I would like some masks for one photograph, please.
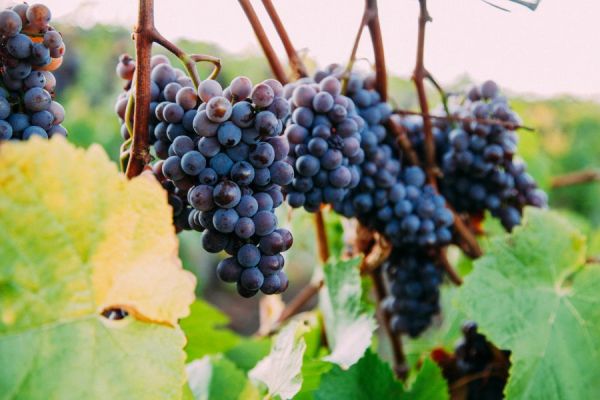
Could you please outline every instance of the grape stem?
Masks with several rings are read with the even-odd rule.
[[[318,210],[315,214],[314,218],[315,220],[315,227],[317,238],[317,243],[318,251],[321,263],[325,265],[329,259],[330,255],[326,230],[322,211]]]
[[[263,5],[267,12],[283,45],[288,57],[290,67],[295,74],[297,78],[307,77],[308,75],[305,65],[297,53],[283,24],[271,0],[262,0]]]
[[[375,61],[376,79],[376,88],[381,97],[381,101],[387,101],[388,96],[387,83],[387,73],[381,29],[378,11],[377,0],[365,0],[366,8],[365,12],[369,17],[367,23],[373,47]]]
[[[522,130],[534,132],[535,129],[527,126],[515,124],[510,122],[493,119],[485,119],[465,117],[456,116],[448,114],[449,115],[440,115],[424,114],[423,112],[406,110],[404,109],[396,109],[393,113],[400,115],[415,115],[425,117],[432,119],[442,120],[449,121],[471,123],[478,123],[488,125],[499,125],[511,130]]]
[[[551,182],[551,188],[558,188],[570,186],[579,184],[595,182],[600,182],[600,170],[596,169],[589,169],[566,174],[559,176],[553,178]]]
[[[281,324],[290,318],[295,315],[316,295],[317,295],[324,283],[323,280],[319,280],[319,281],[315,283],[311,283],[303,288],[288,304],[284,309],[280,315],[277,322]]]
[[[388,125],[394,134],[397,143],[400,147],[411,165],[418,166],[421,164],[419,158],[410,141],[407,135],[406,130],[402,125],[399,116],[394,114],[389,118]]]
[[[425,89],[424,80],[427,76],[427,72],[424,63],[424,53],[426,25],[431,19],[427,9],[427,0],[419,0],[420,11],[418,21],[418,38],[416,62],[412,78],[415,85],[418,97],[419,103],[423,116],[424,133],[425,137],[424,143],[425,159],[425,171],[430,184],[437,187],[437,178],[440,173],[435,161],[435,144],[431,120],[429,117],[429,106]]]
[[[164,37],[156,28],[154,22],[154,0],[139,0],[138,20],[133,33],[137,63],[133,87],[135,91],[135,98],[129,100],[126,111],[126,124],[130,121],[131,110],[133,107],[133,127],[127,126],[132,139],[127,163],[126,176],[130,179],[141,174],[151,160],[148,129],[149,109],[151,98],[151,62],[152,44],[156,43],[163,47],[181,60],[195,86],[199,84],[200,80],[196,66],[196,62],[209,62],[213,64],[214,68],[209,78],[214,79],[222,68],[219,58],[207,55],[188,55],[184,51]],[[121,154],[120,158],[123,165],[127,157]]]
[[[450,115],[450,111],[448,105],[448,96],[446,92],[429,71],[426,70],[426,77],[439,93],[442,103],[446,115]]]
[[[356,60],[356,55],[362,34],[367,23],[370,18],[369,8],[366,5],[361,20],[353,45],[351,53],[343,73],[342,80],[342,93],[346,93],[347,86],[350,75],[353,67]]]
[[[394,366],[394,371],[397,377],[404,380],[406,377],[408,372],[408,368],[403,348],[401,336],[396,334],[392,331],[390,320],[392,316],[379,306],[377,309],[378,316],[381,321],[392,348]],[[380,267],[370,273],[374,284],[374,289],[376,296],[378,306],[386,299],[386,286],[383,277],[382,268]]]
[[[284,69],[273,48],[259,19],[254,9],[249,0],[238,0],[248,20],[251,25],[258,40],[267,59],[275,78],[285,85],[288,81],[288,79]]]
[[[462,285],[463,281],[459,274],[455,271],[453,267],[448,260],[447,256],[446,249],[443,249],[440,253],[439,259],[442,268],[446,273],[451,281],[457,286]]]
[[[135,42],[136,64],[135,83],[134,82],[135,91],[135,104],[132,141],[129,160],[127,165],[126,174],[129,179],[141,174],[151,159],[149,148],[149,144],[148,123],[149,119],[151,95],[150,91],[151,87],[150,72],[151,50],[153,42],[154,22],[154,0],[139,0],[138,20],[133,33],[133,38]]]
[[[463,251],[468,256],[473,259],[481,257],[483,253],[473,233],[459,214],[453,209],[447,205],[448,209],[453,213],[454,219],[454,229],[458,236],[458,245]]]

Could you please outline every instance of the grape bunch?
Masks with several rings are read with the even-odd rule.
[[[508,376],[510,351],[500,350],[487,340],[485,336],[479,333],[475,322],[466,322],[462,328],[462,338],[455,348],[454,355],[444,354],[433,354],[442,369],[443,373],[450,385],[459,381],[467,381],[467,386],[464,397],[468,400],[500,400],[504,398],[503,392]]]
[[[284,259],[281,253],[289,249],[293,241],[291,233],[287,229],[277,228],[278,221],[274,210],[284,202],[282,186],[292,182],[294,170],[285,160],[290,146],[282,135],[283,121],[289,114],[289,105],[283,97],[283,87],[277,80],[269,79],[254,86],[248,78],[241,76],[234,79],[224,91],[216,81],[207,80],[201,83],[198,90],[202,103],[193,122],[194,129],[200,138],[196,148],[177,149],[176,154],[168,158],[163,165],[163,173],[172,180],[186,174],[196,176],[198,184],[188,191],[188,201],[194,209],[190,215],[190,224],[193,229],[204,231],[202,239],[203,248],[210,252],[226,251],[231,257],[222,260],[217,267],[217,274],[225,282],[237,283],[238,293],[244,297],[250,297],[261,291],[266,294],[282,293],[288,285],[287,275],[282,271]]]
[[[390,283],[390,296],[384,301],[384,309],[391,315],[390,326],[394,332],[407,334],[414,338],[420,335],[430,324],[434,315],[438,314],[440,310],[439,302],[440,286],[442,282],[442,271],[436,263],[436,258],[423,249],[394,248],[390,256],[383,265]]]
[[[396,247],[438,247],[448,244],[452,239],[453,215],[446,207],[445,199],[430,185],[426,184],[425,174],[421,167],[414,166],[402,168],[400,152],[394,144],[393,136],[388,134],[386,124],[392,112],[391,105],[382,101],[378,93],[373,87],[374,77],[362,77],[357,74],[352,74],[347,84],[347,94],[355,103],[358,113],[366,122],[365,128],[361,131],[361,147],[366,157],[361,166],[361,176],[359,185],[348,194],[340,211],[346,217],[357,217],[362,224],[384,234]]]
[[[49,138],[53,136],[67,136],[67,130],[61,125],[65,117],[65,111],[61,104],[53,100],[56,80],[52,72],[61,65],[65,51],[65,46],[61,34],[50,25],[51,13],[47,7],[41,4],[30,5],[23,3],[0,12],[0,68],[1,74],[0,97],[0,141],[11,140],[27,140],[34,136]]]
[[[284,263],[282,253],[291,247],[293,239],[289,230],[278,228],[275,210],[284,202],[282,186],[292,183],[294,170],[286,161],[289,149],[287,140],[282,136],[284,123],[290,112],[289,104],[283,97],[283,87],[277,80],[269,79],[254,86],[248,78],[242,76],[235,78],[225,90],[216,80],[205,80],[196,88],[183,71],[172,67],[164,56],[154,56],[152,60],[149,140],[159,161],[153,165],[154,173],[169,194],[169,203],[173,206],[175,226],[180,230],[194,230],[203,232],[202,245],[206,251],[215,253],[225,250],[230,256],[219,263],[216,274],[225,282],[237,283],[238,292],[245,297],[250,297],[261,291],[266,294],[281,293],[288,287],[288,278],[282,270]],[[135,62],[124,54],[117,65],[117,73],[128,82],[125,93],[118,99],[116,109],[121,118],[123,138],[128,140],[128,131],[125,123],[127,102],[132,93],[131,80],[135,71]]]
[[[527,173],[525,164],[515,159],[517,148],[517,137],[514,129],[503,125],[477,122],[464,122],[448,131],[448,148],[443,153],[441,164],[443,177],[440,182],[441,192],[457,211],[472,214],[480,214],[486,210],[499,219],[504,227],[509,231],[521,222],[521,211],[525,205],[544,207],[548,204],[546,194],[538,188],[532,176]],[[493,119],[517,126],[520,122],[519,118],[501,94],[496,83],[487,80],[482,86],[471,88],[465,102],[453,112],[456,116],[471,119]]]
[[[289,154],[287,160],[293,167],[295,176],[293,180],[286,188],[288,203],[294,208],[303,207],[310,212],[316,212],[322,204],[331,204],[335,209],[339,208],[348,192],[358,185],[360,178],[360,165],[364,160],[364,153],[360,145],[360,132],[365,124],[363,120],[356,112],[354,104],[349,98],[341,94],[342,86],[340,80],[330,75],[316,83],[312,78],[303,78],[297,82],[286,85],[285,94],[290,102],[292,113],[285,130],[285,135],[289,143]]]
[[[167,57],[163,55],[155,55],[151,58],[150,109],[150,119],[148,123],[149,142],[156,158],[160,160],[166,160],[169,156],[174,155],[177,147],[172,145],[179,136],[178,143],[196,143],[200,140],[193,127],[193,122],[197,112],[197,107],[200,102],[195,86],[192,81],[183,70],[173,67]],[[174,225],[178,231],[192,229],[189,225],[189,215],[192,209],[187,200],[187,193],[194,184],[194,177],[186,175],[181,179],[170,179],[162,173],[163,161],[158,161],[152,168],[154,174],[168,194],[168,200],[173,209]],[[125,89],[118,97],[115,106],[115,111],[121,122],[121,135],[124,141],[130,140],[130,134],[126,121],[127,103],[135,91],[132,81],[136,67],[135,59],[124,53],[119,59],[116,69],[117,75],[126,81]],[[132,124],[133,112],[131,112],[129,123]]]

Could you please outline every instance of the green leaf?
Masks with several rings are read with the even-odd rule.
[[[320,304],[323,315],[327,340],[331,353],[324,360],[337,364],[343,368],[347,368],[359,360],[371,343],[373,332],[376,328],[373,309],[362,302],[362,285],[359,271],[360,257],[347,261],[333,261],[327,264],[324,269],[324,284],[321,294]]]
[[[197,359],[209,354],[216,354],[225,352],[233,348],[240,342],[241,338],[231,331],[224,327],[229,323],[229,318],[215,307],[202,300],[197,300],[191,307],[191,315],[181,321],[180,325],[187,337],[187,343],[185,350],[189,359]]]
[[[510,236],[494,240],[484,257],[476,262],[474,272],[467,277],[460,291],[459,304],[479,325],[481,332],[499,347],[512,351],[510,376],[505,392],[509,399],[595,399],[600,391],[600,299],[597,292],[600,285],[600,266],[585,266],[585,238],[564,219],[552,212],[529,208],[525,212],[522,226],[515,229]]]
[[[247,372],[253,368],[260,360],[269,354],[271,346],[271,342],[270,338],[253,338],[249,339],[243,337],[237,345],[226,352],[225,356],[231,361],[240,369],[245,372]]]
[[[318,359],[305,359],[302,366],[302,376],[303,380],[301,390],[294,398],[296,400],[312,400],[321,383],[322,376],[331,370],[335,365]]]
[[[445,400],[449,398],[448,386],[446,381],[443,376],[441,371],[437,364],[427,357],[415,377],[414,381],[407,392],[400,399],[413,400]]]
[[[362,358],[348,370],[343,370],[335,365],[331,371],[322,376],[321,385],[315,394],[315,400],[335,400],[339,399],[354,400],[444,400],[449,398],[447,385],[438,366],[431,359],[426,359],[421,368],[416,374],[414,381],[409,389],[405,389],[402,383],[396,379],[389,365],[369,349]]]
[[[325,221],[325,227],[328,240],[328,244],[329,248],[331,254],[335,256],[340,256],[343,251],[345,246],[344,237],[344,228],[342,224],[342,218],[338,214],[330,212],[324,215]]]
[[[236,367],[232,362],[220,355],[211,355],[192,362],[187,365],[188,384],[193,394],[193,400],[259,400],[259,394],[257,388],[252,385],[243,372]]]
[[[404,392],[401,382],[395,379],[394,375],[388,364],[383,361],[374,353],[368,350],[360,360],[347,370],[343,370],[337,365],[329,372],[322,376],[321,381],[321,385],[315,394],[315,399],[320,400],[336,400],[340,399],[349,400],[376,400],[398,399]]]
[[[185,338],[176,321],[186,315],[193,300],[195,280],[191,274],[183,270],[177,255],[177,241],[172,224],[172,211],[160,186],[153,178],[142,176],[129,181],[119,173],[101,149],[93,147],[88,150],[77,149],[58,137],[50,141],[34,139],[25,143],[5,143],[0,146],[0,399],[116,399],[181,398],[185,380],[183,345]],[[108,308],[128,311],[128,316],[119,320],[110,320],[101,315]]]
[[[307,329],[302,323],[296,321],[292,321],[282,329],[275,339],[270,354],[263,359],[249,372],[249,376],[252,380],[260,382],[266,385],[268,389],[268,395],[272,397],[277,395],[284,399],[292,399],[300,389],[302,384],[302,378],[301,371],[306,344],[303,335]]]

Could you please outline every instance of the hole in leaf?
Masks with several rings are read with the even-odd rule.
[[[128,312],[122,309],[116,308],[109,308],[104,310],[101,314],[101,315],[109,320],[121,320],[127,317],[128,316]]]

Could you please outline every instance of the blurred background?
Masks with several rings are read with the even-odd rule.
[[[549,194],[551,206],[569,212],[587,232],[597,232],[600,224],[600,186],[596,183],[551,189],[551,177],[574,171],[600,167],[600,57],[596,19],[600,12],[600,2],[543,0],[537,12],[511,7],[510,14],[477,0],[431,0],[430,10],[435,22],[428,27],[426,66],[449,91],[463,89],[473,82],[494,79],[502,86],[526,125],[535,128],[535,132],[520,131],[520,155],[528,162],[531,173]],[[116,161],[121,138],[113,104],[124,83],[114,74],[118,55],[125,52],[134,54],[130,31],[136,19],[137,0],[49,0],[44,2],[54,11],[55,26],[64,34],[67,50],[62,68],[57,71],[57,96],[67,111],[65,123],[73,142],[84,147],[98,142]],[[226,86],[235,75],[246,75],[256,82],[271,76],[270,70],[237,1],[209,1],[156,0],[156,25],[161,32],[187,52],[212,54],[221,58],[224,66],[219,79]],[[274,1],[295,44],[312,70],[334,62],[344,63],[349,54],[362,11],[363,0],[299,1]],[[381,0],[380,5],[386,54],[390,75],[390,101],[397,106],[416,110],[415,91],[409,79],[413,64],[416,41],[417,2],[413,0]],[[240,299],[232,286],[219,284],[213,271],[219,257],[202,251],[198,233],[181,234],[181,254],[185,267],[199,275],[198,293],[231,315],[233,328],[244,333],[253,333],[258,325],[258,299]],[[288,301],[309,281],[317,262],[311,216],[295,210],[293,226],[295,245],[288,253],[286,266],[291,284],[283,299]],[[282,58],[284,53],[259,2],[253,2]],[[372,58],[368,37],[364,36],[358,57]],[[288,209],[281,212],[281,224],[291,224]],[[360,67],[369,68],[369,61],[359,61]],[[1,9],[15,2],[0,1]],[[435,104],[438,95],[432,91],[430,98]],[[506,7],[509,2],[495,1]]]

